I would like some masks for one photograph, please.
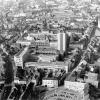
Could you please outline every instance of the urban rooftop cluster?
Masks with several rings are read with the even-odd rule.
[[[13,0],[5,2],[1,1],[0,18],[0,100],[59,100],[98,100],[100,97],[100,14],[99,16],[100,10],[100,1],[98,0],[95,1],[91,0],[80,0],[80,2],[77,0],[26,0],[28,1],[22,0]]]

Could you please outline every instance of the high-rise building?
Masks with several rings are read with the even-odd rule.
[[[61,53],[67,52],[67,34],[65,33],[58,33],[58,48],[57,48],[60,52]]]
[[[98,16],[98,28],[100,28],[100,16]]]

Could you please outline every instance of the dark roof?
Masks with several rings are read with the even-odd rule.
[[[22,48],[15,56],[19,56],[24,50],[26,48]]]

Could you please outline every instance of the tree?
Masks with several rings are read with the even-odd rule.
[[[38,57],[34,55],[29,54],[25,54],[24,57],[24,62],[37,62],[38,61]]]
[[[21,78],[21,80],[25,78],[25,71],[26,70],[22,69],[22,67],[18,67],[17,70],[16,75],[20,80]]]
[[[5,81],[5,87],[4,87],[2,92],[0,96],[0,100],[7,100],[8,97],[10,93],[12,88],[11,84],[14,80],[14,76],[13,67],[10,57],[7,55],[5,55],[3,59],[4,63],[5,62],[3,66],[4,68],[4,73]],[[10,86],[6,86],[8,84],[10,84]]]
[[[2,58],[0,54],[0,73],[1,79],[4,79],[4,69],[3,64],[5,63]]]
[[[13,65],[11,59],[7,54],[3,59],[5,63],[4,65],[5,75],[5,84],[11,84],[14,80],[14,74]]]

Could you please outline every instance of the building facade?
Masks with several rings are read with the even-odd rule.
[[[42,85],[45,86],[46,85],[48,87],[58,87],[58,80],[56,79],[51,79],[47,78],[49,79],[43,79],[42,81]]]
[[[67,34],[65,33],[58,33],[58,37],[57,35],[58,39],[58,48],[57,48],[61,53],[66,52],[67,48]]]
[[[100,28],[100,15],[98,18],[98,28]]]
[[[24,48],[14,56],[14,58],[15,66],[19,66],[23,68],[23,57],[27,51],[28,49],[28,47],[27,47],[25,48]]]

